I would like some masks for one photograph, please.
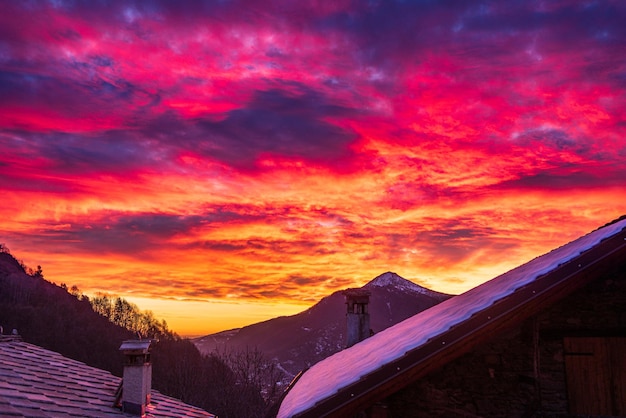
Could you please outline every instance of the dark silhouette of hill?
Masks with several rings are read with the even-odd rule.
[[[288,376],[292,377],[300,371],[344,348],[345,343],[346,313],[345,297],[340,290],[321,300],[310,308],[296,315],[280,317],[241,328],[197,338],[192,340],[203,354],[218,351],[240,350],[254,347],[264,353],[267,358],[275,360]],[[397,323],[450,297],[450,295],[435,292],[417,285],[391,272],[387,272],[374,279],[363,287],[371,292],[369,308],[371,329],[375,332],[381,331]]]
[[[68,357],[81,361],[92,366],[107,370],[119,376],[122,370],[119,348],[122,341],[134,337],[133,333],[115,325],[93,311],[88,300],[81,300],[69,293],[63,288],[43,279],[41,272],[33,275],[27,273],[23,265],[7,252],[0,252],[0,324],[6,333],[16,329],[26,341],[63,354]]]

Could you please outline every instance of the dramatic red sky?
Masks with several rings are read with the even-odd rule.
[[[303,310],[319,298],[341,288],[359,286],[388,270],[434,290],[459,293],[626,214],[626,1],[420,1],[408,2],[344,1],[18,1],[0,0],[0,241],[29,266],[41,265],[47,280],[77,286],[85,293],[107,292],[127,298],[164,319],[180,334],[205,334]]]

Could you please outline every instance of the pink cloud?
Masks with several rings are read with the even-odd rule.
[[[5,202],[0,212],[9,247],[24,251],[27,257],[80,254],[93,269],[89,276],[67,264],[69,258],[47,258],[51,271],[72,275],[87,289],[96,282],[98,271],[118,287],[114,267],[124,260],[132,277],[148,277],[136,292],[148,292],[147,282],[176,283],[185,297],[226,297],[230,278],[238,283],[242,299],[290,298],[307,301],[340,284],[362,282],[390,268],[409,277],[455,289],[475,283],[622,214],[626,208],[620,199],[626,187],[626,126],[624,122],[624,7],[619,1],[594,4],[489,2],[477,3],[257,2],[133,2],[111,4],[56,2],[6,4],[0,19],[0,186]],[[169,252],[176,261],[163,262]],[[157,297],[176,291],[169,287]],[[508,265],[499,260],[506,251]]]

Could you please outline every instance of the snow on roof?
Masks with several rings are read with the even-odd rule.
[[[512,294],[515,290],[530,283],[538,277],[550,272],[559,266],[598,244],[604,239],[616,234],[626,227],[626,219],[619,222],[603,227],[493,279],[462,294],[447,300],[334,355],[323,360],[307,370],[288,393],[281,404],[277,418],[286,418],[307,410],[318,402],[335,394],[342,388],[356,382],[361,378],[388,363],[401,357],[409,351],[418,347],[454,326],[468,319],[474,314],[488,307],[497,301]]]

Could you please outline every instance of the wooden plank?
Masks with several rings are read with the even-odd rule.
[[[596,351],[593,360],[591,373],[595,373],[596,390],[597,396],[594,403],[599,415],[612,415],[611,371],[611,367],[608,338],[593,338],[592,342]],[[592,380],[588,384],[593,385]]]
[[[582,338],[564,338],[566,373],[570,414],[591,415],[613,415],[613,387],[611,367],[611,352],[608,338],[580,337]]]
[[[612,374],[611,390],[613,398],[613,403],[612,407],[614,416],[626,416],[626,338],[613,337],[609,339],[609,344],[611,356],[610,361],[610,366]]]
[[[593,352],[581,342],[582,338],[565,338],[563,343],[565,354],[565,366],[568,394],[569,414],[588,414],[588,402],[584,384],[588,379],[587,373],[589,359],[593,356]]]

